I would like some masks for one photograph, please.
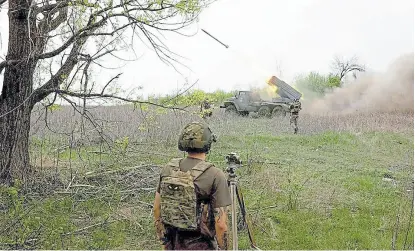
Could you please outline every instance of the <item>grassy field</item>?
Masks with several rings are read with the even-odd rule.
[[[214,116],[208,121],[218,140],[208,158],[219,167],[226,169],[225,154],[236,151],[245,163],[237,172],[257,244],[262,249],[414,249],[413,203],[414,159],[413,114],[387,113],[326,116],[302,115],[299,122],[300,133],[293,136],[288,119],[261,119],[225,116],[222,111],[215,111]],[[86,121],[84,132],[79,117],[67,107],[49,114],[46,119],[37,119],[40,113],[34,114],[31,139],[31,160],[37,171],[26,185],[0,189],[0,248],[75,249],[161,249],[155,238],[151,209],[159,167],[173,157],[184,156],[177,149],[177,136],[181,128],[188,122],[199,118],[188,113],[133,109],[126,106],[92,109],[91,116],[96,122],[94,126]],[[239,234],[241,250],[249,248],[247,232],[242,228]]]

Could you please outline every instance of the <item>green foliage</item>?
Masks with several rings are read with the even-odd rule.
[[[308,94],[314,94],[314,96],[320,97],[324,95],[328,91],[340,86],[341,82],[339,77],[335,75],[331,74],[327,75],[323,75],[316,72],[311,72],[306,75],[300,75],[296,77],[295,81],[295,85],[299,90],[300,92],[305,93],[305,98],[307,98]]]
[[[197,0],[180,0],[175,6],[176,9],[182,14],[192,14],[196,12],[200,11],[201,7],[201,2],[203,1]]]
[[[211,102],[217,104],[222,102],[226,99],[230,97],[234,96],[232,92],[227,92],[220,90],[215,91],[210,93],[202,90],[193,90],[185,93],[185,94],[177,96],[178,95],[168,95],[160,97],[152,96],[148,98],[148,102],[156,102],[164,105],[177,106],[186,106],[184,107],[193,106],[199,106],[203,100],[207,99]]]
[[[329,74],[328,78],[327,76],[327,87],[329,88],[333,88],[340,87],[341,83],[340,77],[336,75],[332,74]]]
[[[43,248],[47,249],[58,248],[62,248],[59,242],[56,242],[65,231],[70,231],[74,228],[70,221],[71,200],[65,199],[57,201],[47,199],[44,201],[28,201],[26,197],[21,192],[20,187],[16,185],[12,187],[0,187],[0,202],[6,209],[0,216],[0,221],[4,227],[0,231],[7,231],[8,235],[0,234],[0,243],[7,243],[12,247],[22,248],[26,247],[30,247],[33,238],[43,231],[47,231],[48,239],[44,241]],[[32,204],[28,208],[27,204]],[[37,237],[34,241],[38,241]]]
[[[96,196],[87,196],[78,201],[76,196],[43,196],[40,200],[26,195],[21,191],[20,186],[16,185],[12,187],[0,187],[0,204],[3,208],[0,212],[0,247],[7,247],[15,249],[34,249],[34,247],[41,247],[41,249],[66,249],[69,247],[76,249],[110,249],[120,246],[124,243],[126,223],[122,221],[106,221],[114,210],[112,204],[118,204],[120,199],[116,191],[111,191],[111,196],[109,200],[102,199],[102,197],[96,198]]]
[[[396,164],[408,150],[407,140],[403,140],[401,135],[383,133],[374,135],[370,134],[359,135],[348,133],[328,132],[316,135],[295,137],[284,135],[279,136],[263,135],[221,138],[221,142],[225,142],[242,151],[254,151],[259,144],[261,151],[253,157],[265,162],[269,161],[277,164],[261,164],[253,166],[247,165],[244,169],[255,168],[254,175],[248,175],[243,169],[239,169],[240,185],[243,190],[247,208],[252,210],[254,233],[259,247],[265,249],[391,249],[392,232],[397,231],[396,246],[400,249],[413,247],[413,231],[412,227],[413,217],[410,213],[412,192],[402,193],[407,185],[411,184],[410,178],[400,178],[401,185],[394,185],[382,180],[384,170]],[[249,247],[247,235],[243,232],[240,236],[240,245],[241,249]],[[402,143],[392,152],[387,150],[393,142],[398,140]],[[396,214],[400,215],[399,229],[395,229]],[[412,168],[410,167],[400,172],[412,175]],[[393,178],[398,179],[399,175],[395,173]],[[367,158],[368,152],[374,154]]]
[[[61,109],[61,105],[56,104],[53,104],[49,105],[47,109],[52,112],[57,110]]]
[[[126,149],[127,150],[129,143],[129,138],[127,137],[123,137],[123,138],[115,140],[115,146],[121,150],[121,152],[125,153]]]
[[[99,6],[99,4],[90,2],[89,0],[76,0],[71,2],[70,3],[69,1],[68,6],[76,6],[91,7],[98,8]],[[85,10],[84,8],[83,10]],[[112,4],[112,1],[111,2]]]

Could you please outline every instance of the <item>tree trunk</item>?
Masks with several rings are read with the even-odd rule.
[[[9,0],[9,31],[8,50],[6,60],[19,60],[18,64],[9,65],[5,68],[2,92],[0,98],[0,183],[4,183],[8,184],[17,178],[25,181],[30,170],[28,145],[30,126],[30,117],[33,104],[31,97],[33,89],[33,76],[36,62],[30,58],[31,54],[35,49],[34,39],[29,39],[29,29],[28,18],[30,1],[22,0]],[[34,23],[32,19],[30,21],[30,30],[34,30]]]
[[[0,183],[10,184],[15,178],[25,181],[30,170],[28,145],[30,126],[30,121],[31,107],[23,105],[13,111],[0,119],[0,136],[1,140],[0,145]],[[7,102],[0,107],[0,114],[4,114],[17,106],[21,98],[17,97],[15,102]]]

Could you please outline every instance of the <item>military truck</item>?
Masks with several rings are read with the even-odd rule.
[[[288,84],[274,76],[266,83],[272,86],[276,86],[279,97],[274,98],[270,101],[266,101],[261,99],[258,93],[251,91],[238,91],[235,96],[225,100],[223,105],[219,107],[225,108],[225,112],[231,114],[236,114],[246,116],[251,112],[254,112],[263,117],[282,117],[294,110],[301,110],[301,106],[300,99],[302,95]]]

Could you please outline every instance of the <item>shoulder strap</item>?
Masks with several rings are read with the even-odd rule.
[[[181,158],[174,158],[170,160],[167,165],[169,167],[173,170],[176,171],[180,170],[180,161],[183,159]]]
[[[213,166],[213,164],[205,161],[201,161],[193,167],[190,171],[192,176],[193,176],[193,180],[195,180],[209,168]]]

